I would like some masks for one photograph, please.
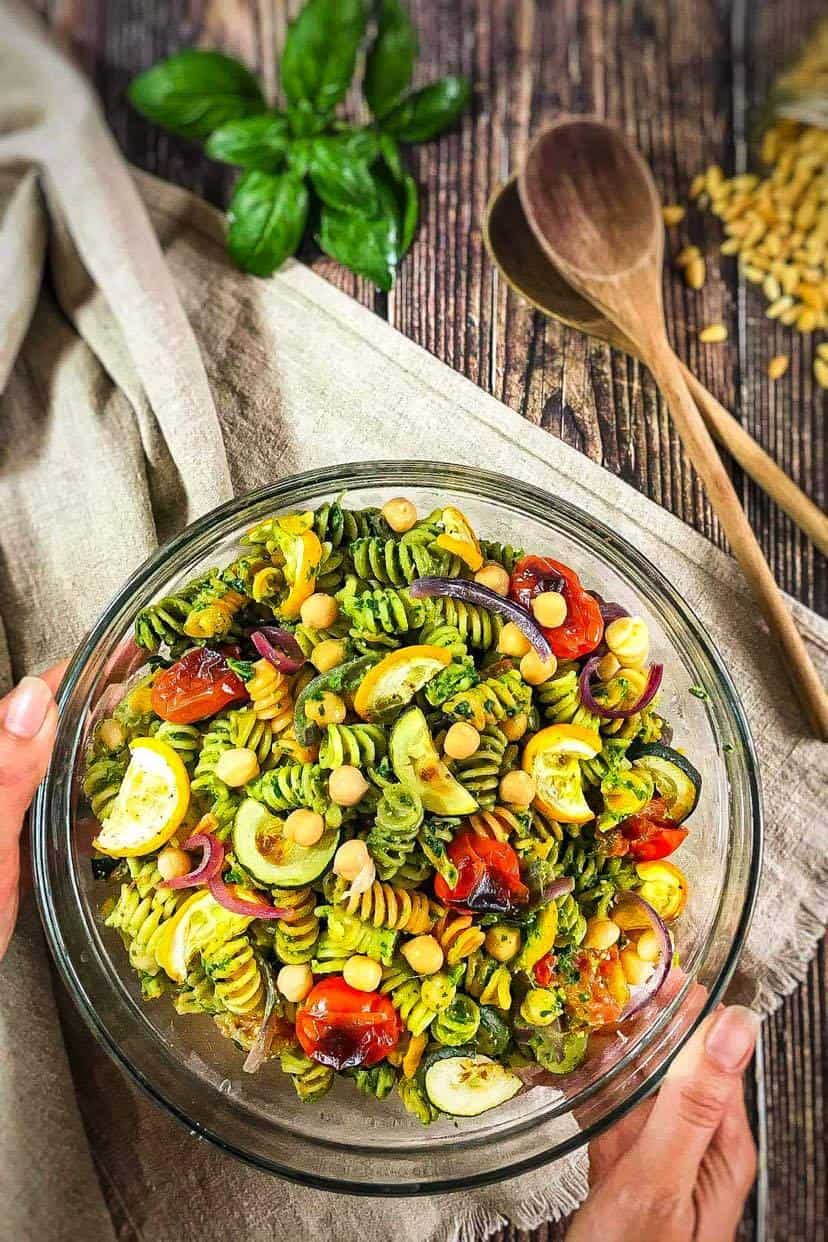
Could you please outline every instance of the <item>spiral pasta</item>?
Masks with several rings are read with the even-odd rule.
[[[346,763],[357,767],[375,763],[385,755],[387,742],[385,730],[378,725],[366,724],[340,725],[330,724],[325,727],[325,731],[319,747],[319,764],[321,768],[334,769]]]
[[[495,562],[501,565],[510,575],[513,571],[516,563],[523,558],[525,554],[524,550],[510,545],[487,540],[480,540],[480,548],[485,562]]]
[[[249,708],[243,708],[231,712],[229,716],[234,746],[254,750],[261,769],[273,756],[276,739],[270,720],[258,718],[255,711]]]
[[[508,841],[512,834],[519,837],[524,836],[524,820],[529,817],[528,813],[520,815],[511,808],[504,806],[495,805],[489,808],[482,809],[469,817],[469,824],[477,835],[500,841]]]
[[[480,808],[487,809],[493,807],[496,800],[499,781],[504,769],[504,758],[507,748],[507,740],[505,734],[498,728],[489,726],[481,734],[480,746],[476,752],[468,758],[455,761],[453,767],[454,774],[474,798]]]
[[[129,751],[125,748],[113,754],[101,754],[89,760],[83,783],[83,790],[89,801],[92,812],[96,819],[103,821],[111,811],[113,803],[118,793],[129,763]]]
[[[468,1043],[474,1039],[480,1024],[480,1010],[475,1001],[468,996],[461,994],[456,996],[449,1007],[443,1012],[438,1014],[430,1028],[431,1035],[438,1043],[449,1046],[460,1046]]]
[[[355,630],[368,635],[397,635],[422,627],[434,612],[434,606],[429,599],[414,599],[406,590],[389,587],[370,588],[359,590],[356,579],[349,579],[338,596],[343,612],[351,621]]]
[[[461,559],[442,553],[434,553],[422,545],[372,537],[357,539],[348,547],[354,571],[361,580],[372,580],[384,585],[403,586],[420,577],[436,574],[455,577],[462,565]]]
[[[203,575],[140,611],[134,625],[134,635],[137,645],[151,652],[157,652],[163,644],[176,653],[189,643],[184,634],[184,626],[191,609],[192,603],[210,575]]]
[[[330,808],[330,802],[323,773],[318,764],[306,763],[289,763],[283,766],[267,771],[248,785],[247,791],[250,796],[264,803],[271,811],[278,812],[304,807],[325,815]]]
[[[264,988],[261,970],[247,935],[240,935],[228,941],[210,946],[202,952],[202,963],[207,976],[213,984],[217,1001],[232,1014],[245,1015],[260,1011],[263,1002]]]
[[[428,1125],[440,1115],[438,1110],[430,1103],[423,1089],[414,1076],[400,1078],[397,1083],[397,1093],[406,1110],[424,1125]]]
[[[383,927],[416,935],[430,929],[436,918],[431,908],[431,902],[425,893],[412,892],[387,883],[376,881],[363,893],[354,892],[348,897],[339,899],[349,914],[353,914],[377,927]]]
[[[457,626],[438,620],[424,626],[418,637],[418,643],[442,648],[448,651],[454,659],[459,659],[467,655],[468,651],[466,643]]]
[[[199,755],[202,744],[202,734],[195,725],[179,724],[163,721],[156,730],[155,735],[159,740],[163,741],[178,753],[187,768],[192,769]]]
[[[418,842],[424,856],[437,873],[441,875],[451,887],[457,882],[457,869],[449,857],[447,849],[457,832],[460,822],[457,818],[448,818],[429,816],[424,821],[418,834]]]
[[[215,638],[219,639],[227,637],[231,632],[235,615],[244,605],[246,601],[245,595],[227,586],[220,576],[215,576],[208,581],[193,601],[183,625],[183,633],[194,639]]]
[[[443,713],[453,719],[467,721],[480,731],[506,718],[516,716],[527,708],[531,699],[531,689],[523,680],[517,670],[511,669],[495,677],[487,679],[474,686],[455,695],[442,704]]]
[[[320,923],[316,913],[317,896],[309,886],[292,889],[278,888],[273,890],[273,902],[280,907],[290,909],[296,913],[291,922],[281,919],[276,922],[274,941],[274,951],[279,961],[285,964],[299,964],[312,960],[319,937]]]
[[[358,1089],[363,1094],[374,1097],[379,1100],[385,1099],[393,1089],[397,1080],[397,1072],[392,1066],[386,1063],[380,1063],[379,1065],[366,1069],[356,1069],[353,1074],[354,1080]]]
[[[577,898],[571,893],[558,899],[558,925],[555,945],[560,948],[579,945],[583,940],[586,933],[586,919],[581,910]]]
[[[122,935],[127,945],[130,964],[135,970],[151,975],[157,974],[160,968],[153,951],[154,940],[162,925],[173,916],[179,903],[179,894],[172,890],[158,888],[161,878],[153,861],[136,867],[130,882],[122,885],[118,899],[105,921],[107,926],[117,929]]]
[[[485,931],[474,923],[473,915],[453,911],[448,911],[440,917],[431,932],[442,946],[447,966],[455,966],[482,946],[485,940]]]
[[[332,1086],[334,1074],[332,1069],[313,1060],[296,1048],[285,1051],[280,1056],[281,1070],[291,1077],[298,1097],[305,1103],[315,1102],[324,1096]]]
[[[472,648],[488,651],[496,647],[503,623],[499,615],[491,613],[480,606],[449,598],[441,598],[435,602],[433,616],[456,627],[464,640]]]
[[[245,685],[251,701],[251,708],[258,720],[269,720],[272,733],[277,735],[293,724],[293,702],[287,677],[266,660],[260,659],[253,664],[254,676]]]
[[[466,967],[464,977],[464,985],[467,993],[478,1000],[481,1005],[491,1005],[498,1009],[507,1010],[511,1007],[511,976],[507,966],[500,964],[481,949],[472,953],[466,960]]]
[[[341,907],[319,907],[326,916],[326,927],[317,944],[313,966],[317,973],[340,972],[348,957],[356,954],[366,956],[387,965],[391,963],[398,939],[397,933],[392,929],[371,924],[357,915]]]
[[[366,840],[367,847],[376,864],[380,880],[390,880],[400,871],[416,846],[418,831],[423,820],[423,808],[419,795],[400,784],[391,784],[384,787],[376,809],[374,824]]]

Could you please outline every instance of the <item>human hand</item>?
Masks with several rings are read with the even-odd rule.
[[[702,1024],[673,1062],[656,1096],[646,1101],[590,1145],[590,1193],[567,1232],[567,1242],[651,1242],[724,1242],[733,1237],[756,1172],[756,1153],[744,1104],[742,1076],[753,1052],[758,1030],[758,1016],[739,1005],[718,1010]]]
[[[0,701],[0,961],[4,955],[13,931],[19,902],[20,858],[20,837],[27,809],[47,767],[54,740],[57,722],[57,709],[54,696],[66,666],[61,664],[36,677],[25,676],[14,689]]]

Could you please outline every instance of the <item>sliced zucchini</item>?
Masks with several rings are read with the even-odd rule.
[[[700,773],[685,757],[669,746],[654,742],[637,747],[634,753],[634,767],[642,769],[652,777],[657,792],[666,802],[670,819],[677,823],[683,822],[695,809],[701,792],[702,780]]]
[[[426,811],[441,816],[464,816],[472,813],[478,809],[476,800],[453,776],[438,754],[423,713],[418,707],[412,707],[402,714],[392,729],[389,741],[389,756],[398,780],[410,790],[418,794]]]
[[[424,1075],[425,1091],[431,1103],[442,1112],[454,1116],[473,1117],[498,1106],[512,1098],[522,1087],[521,1079],[500,1063],[480,1054],[450,1056],[432,1061]]]
[[[268,812],[267,808],[254,799],[248,798],[241,805],[236,816],[233,832],[233,849],[239,864],[261,883],[267,886],[293,888],[307,885],[319,877],[328,866],[337,848],[340,834],[336,828],[328,828],[318,842],[312,846],[302,846],[282,835],[282,821]]]
[[[498,1056],[504,1053],[510,1042],[511,1034],[509,1026],[501,1015],[494,1007],[483,1005],[480,1009],[480,1024],[474,1040],[475,1051],[490,1056]]]

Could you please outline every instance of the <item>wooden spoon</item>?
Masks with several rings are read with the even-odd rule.
[[[638,357],[635,344],[594,305],[587,301],[569,285],[538,243],[525,216],[518,191],[517,179],[513,177],[494,193],[488,205],[484,222],[484,239],[491,257],[510,286],[523,298],[545,314]],[[682,364],[683,377],[708,427],[745,471],[793,520],[824,554],[828,556],[828,517],[789,477],[690,371]]]
[[[784,650],[786,668],[819,737],[828,739],[828,697],[798,632],[685,381],[680,362],[668,343],[662,301],[663,223],[658,195],[649,169],[642,156],[622,132],[597,118],[562,118],[535,138],[518,181],[521,202],[532,230],[549,259],[575,291],[597,307],[622,332],[652,372],[664,396],[687,453],[704,484],[713,507],[766,620]]]

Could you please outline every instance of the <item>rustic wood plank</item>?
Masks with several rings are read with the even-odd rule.
[[[791,0],[784,5],[705,1],[690,6],[645,0],[618,6],[595,0],[411,0],[423,47],[417,80],[463,69],[475,82],[475,106],[460,130],[413,152],[411,162],[423,190],[423,224],[394,291],[387,298],[308,247],[302,254],[323,275],[534,422],[548,428],[719,542],[718,527],[682,454],[649,375],[637,364],[538,316],[506,290],[483,253],[479,226],[488,194],[522,156],[530,133],[559,110],[593,111],[616,118],[634,134],[652,162],[664,198],[682,201],[693,173],[713,159],[733,171],[745,157],[752,118],[771,78],[823,8],[819,0]],[[226,202],[234,173],[204,159],[192,145],[162,134],[130,111],[123,92],[131,76],[177,48],[194,42],[235,51],[273,82],[274,53],[298,0],[40,0],[38,5],[94,78],[116,137],[131,160],[220,204]],[[665,307],[677,350],[804,488],[825,503],[825,398],[811,382],[812,343],[763,318],[760,295],[739,285],[733,262],[713,259],[702,294],[689,292],[674,272],[665,278]],[[826,957],[824,948],[804,983],[766,1026],[761,1057],[748,1091],[751,1112],[765,1108],[768,1239],[811,1239],[825,1226],[828,1177],[823,1136],[826,1107]],[[733,475],[782,586],[821,611],[828,611],[828,574],[806,541],[757,489],[735,470]],[[694,213],[667,241],[671,253],[687,238],[714,253],[720,234],[713,219]],[[696,335],[702,324],[722,319],[732,335],[727,346],[700,346]],[[791,371],[781,384],[768,384],[763,365],[776,352],[792,353]],[[530,1235],[507,1229],[501,1242],[558,1242],[566,1225],[549,1226]],[[739,1237],[759,1237],[755,1194],[745,1214]]]

